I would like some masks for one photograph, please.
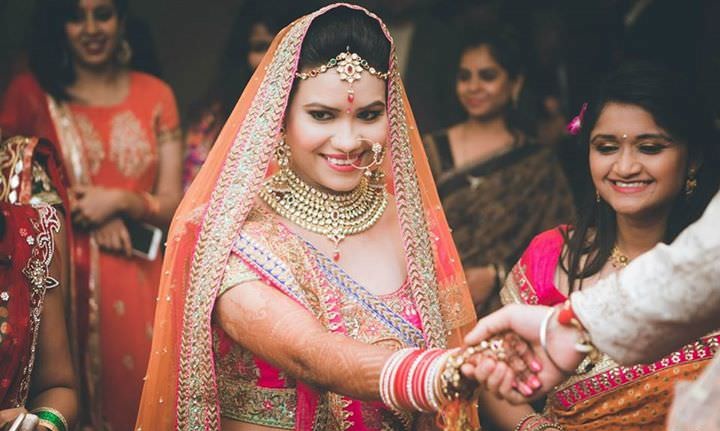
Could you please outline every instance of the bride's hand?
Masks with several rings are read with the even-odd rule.
[[[542,368],[540,361],[535,356],[527,342],[514,333],[508,332],[490,339],[490,348],[475,354],[463,365],[462,371],[466,378],[474,379],[487,390],[499,397],[507,399],[512,402],[519,403],[527,402],[527,396],[531,396],[534,390],[540,388],[541,384],[537,374]]]
[[[479,321],[476,326],[465,338],[466,344],[475,344],[494,335],[512,331],[522,337],[532,348],[536,359],[540,361],[542,370],[537,376],[542,384],[540,390],[535,389],[534,398],[546,393],[568,376],[553,365],[540,345],[539,338],[539,331],[541,323],[551,308],[543,306],[517,305],[512,304],[504,307]],[[554,318],[550,323],[548,330],[547,346],[555,362],[564,369],[571,370],[578,366],[584,356],[576,351],[574,347],[580,333],[572,327],[558,325]],[[497,394],[514,404],[528,402],[528,397],[518,402],[517,391],[507,392],[507,384],[498,386]],[[495,370],[492,364],[474,370],[478,379],[485,377],[489,368],[491,373]],[[522,390],[521,381],[516,381],[517,390]]]

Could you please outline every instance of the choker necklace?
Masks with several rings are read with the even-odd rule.
[[[379,220],[387,206],[387,195],[384,187],[373,187],[367,177],[363,175],[358,186],[350,192],[337,194],[325,193],[311,186],[298,177],[291,169],[285,168],[266,180],[260,191],[260,198],[278,214],[305,229],[326,236],[334,245],[333,260],[337,262],[340,258],[339,243],[348,236],[366,231]]]
[[[610,259],[613,267],[621,269],[627,266],[630,260],[627,256],[623,254],[617,246],[614,246],[611,253]]]

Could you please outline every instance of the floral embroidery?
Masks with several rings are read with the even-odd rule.
[[[714,336],[706,337],[692,344],[687,345],[677,351],[654,363],[645,365],[620,366],[605,355],[590,371],[572,376],[569,380],[559,386],[552,396],[553,402],[562,408],[567,409],[578,403],[596,396],[604,394],[617,388],[637,381],[641,379],[675,366],[693,362],[710,360],[718,349],[718,344],[720,340],[720,336]]]
[[[125,111],[114,116],[111,123],[110,142],[110,158],[115,164],[120,172],[127,177],[137,178],[144,173],[147,168],[155,159],[155,155],[151,146],[147,135],[140,122],[131,111]]]
[[[91,175],[97,174],[106,155],[103,143],[93,125],[92,121],[83,114],[76,113],[74,115],[78,130],[81,136],[83,146],[85,150],[88,167]]]

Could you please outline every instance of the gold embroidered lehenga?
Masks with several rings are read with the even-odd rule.
[[[407,282],[390,297],[375,296],[344,273],[333,260],[290,231],[274,213],[255,204],[262,185],[273,168],[271,160],[280,139],[280,129],[295,76],[303,38],[313,19],[336,7],[348,7],[364,11],[379,22],[379,18],[354,5],[332,5],[299,19],[279,33],[242,95],[199,174],[182,201],[171,226],[160,289],[152,351],[137,426],[137,430],[219,430],[221,417],[286,429],[323,430],[408,429],[403,418],[391,415],[381,403],[363,402],[315,388],[305,382],[294,380],[239,346],[213,324],[211,316],[216,299],[226,289],[243,281],[260,279],[304,307],[331,332],[393,349],[404,347],[446,347],[460,344],[462,328],[474,323],[474,314],[458,257],[438,199],[419,136],[397,70],[395,56],[391,54],[387,91],[388,137],[388,163],[384,164],[387,190],[396,204],[407,265]]]

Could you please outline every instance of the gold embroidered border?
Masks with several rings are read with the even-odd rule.
[[[278,132],[285,107],[294,78],[295,60],[300,48],[303,36],[310,22],[310,18],[306,17],[295,23],[282,40],[253,101],[241,128],[235,139],[210,200],[190,267],[190,278],[184,306],[184,319],[181,338],[180,361],[178,380],[177,423],[178,430],[219,429],[219,412],[212,359],[212,344],[209,318],[232,244],[254,201],[248,196],[254,196],[259,188],[275,146],[274,140]]]

